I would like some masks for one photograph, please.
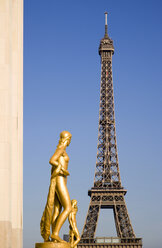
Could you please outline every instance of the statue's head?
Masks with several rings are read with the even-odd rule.
[[[77,205],[77,201],[78,200],[74,199],[72,201],[71,199],[71,204],[72,206]]]
[[[70,144],[72,135],[71,134],[70,132],[66,131],[62,131],[60,134],[60,139],[59,143],[64,143],[65,145],[65,142],[67,146]]]
[[[77,205],[77,201],[78,200],[74,199],[70,201],[72,202],[71,203],[72,209],[77,211],[78,209]]]
[[[76,213],[78,210],[77,204],[77,200],[76,199],[72,199],[74,200],[71,200],[72,212]]]

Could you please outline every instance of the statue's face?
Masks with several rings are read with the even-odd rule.
[[[71,141],[71,137],[70,136],[67,140],[67,145],[68,147]]]

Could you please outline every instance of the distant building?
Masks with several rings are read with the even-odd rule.
[[[63,236],[63,240],[67,242],[69,242],[69,234],[64,234]]]

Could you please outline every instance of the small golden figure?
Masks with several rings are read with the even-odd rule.
[[[67,131],[63,131],[60,135],[59,143],[55,152],[51,158],[49,162],[52,166],[51,173],[51,177],[48,196],[46,205],[41,220],[40,226],[41,230],[41,234],[45,242],[51,241],[56,242],[65,242],[59,236],[59,232],[63,224],[67,218],[71,211],[71,202],[69,194],[67,187],[67,177],[69,174],[68,170],[68,166],[69,158],[66,152],[66,147],[70,145],[72,134]],[[52,225],[52,233],[50,236],[50,228]],[[61,211],[63,206],[63,211]]]
[[[70,224],[69,229],[70,227],[69,233],[70,239],[70,243],[72,248],[77,248],[77,244],[78,244],[80,240],[80,236],[79,232],[77,228],[76,218],[76,214],[78,210],[77,204],[77,200],[73,199],[71,202],[72,209],[69,215],[68,219]]]

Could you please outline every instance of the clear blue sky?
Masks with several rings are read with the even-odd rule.
[[[114,41],[115,52],[113,56],[113,72],[117,139],[119,162],[122,184],[128,191],[125,198],[128,210],[136,236],[143,238],[144,248],[162,248],[162,242],[162,178],[162,83],[162,1],[136,0],[104,0],[100,1],[94,0],[72,0],[68,1],[64,0],[56,1],[24,0],[24,7],[24,248],[34,247],[34,243],[42,241],[39,230],[39,223],[46,201],[50,178],[50,166],[48,162],[56,147],[59,137],[59,133],[63,130],[69,130],[73,135],[71,144],[67,151],[70,156],[68,186],[71,198],[78,200],[79,208],[77,219],[79,229],[81,233],[89,205],[90,199],[87,195],[87,191],[93,186],[93,182],[96,158],[97,146],[100,82],[100,58],[98,54],[98,48],[100,40],[104,35],[104,12],[108,10],[108,29],[109,35]],[[97,236],[116,236],[114,224],[111,211],[107,210],[101,213],[97,230]],[[68,224],[66,224],[61,233],[68,233]]]

